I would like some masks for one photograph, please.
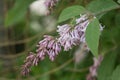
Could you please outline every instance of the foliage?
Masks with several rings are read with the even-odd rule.
[[[87,30],[86,31],[86,40],[87,44],[94,56],[98,57],[98,49],[99,41],[100,31],[100,27],[98,26],[100,26],[99,22],[95,17],[95,19],[91,21],[91,22],[88,26]],[[93,43],[94,43],[94,44],[93,45]]]
[[[106,55],[98,70],[98,80],[111,80],[112,73],[115,67],[115,63],[117,55],[117,53],[111,52],[110,53]],[[109,66],[109,67],[108,68],[108,66]]]
[[[85,8],[84,8],[81,6],[71,6],[73,7],[69,7],[63,10],[60,15],[58,21],[59,23],[67,20],[81,14],[85,12],[86,11]]]
[[[19,22],[24,19],[25,15],[27,11],[28,7],[34,0],[26,0],[28,1],[22,0],[16,0],[14,5],[12,9],[10,9],[5,20],[5,24],[7,27]],[[22,5],[22,6],[21,7],[21,5]]]

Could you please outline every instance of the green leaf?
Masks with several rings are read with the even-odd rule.
[[[95,14],[97,14],[104,13],[104,12],[112,10],[117,8],[120,7],[119,5],[112,0],[96,0],[94,1],[93,1],[87,5],[86,9],[87,7],[87,9]]]
[[[115,65],[115,62],[117,57],[117,53],[113,52],[112,53],[108,53],[104,58],[99,68],[98,69],[98,80],[111,80],[112,73],[114,69]],[[116,80],[115,78],[114,80]]]
[[[118,0],[118,3],[120,3],[120,0]]]
[[[99,42],[100,30],[100,26],[99,22],[97,18],[94,18],[89,24],[86,30],[85,36],[87,44],[91,51],[93,55],[97,57],[98,55],[98,48]]]
[[[17,23],[22,20],[23,20],[25,15],[27,11],[27,9],[32,1],[35,1],[33,0],[16,0],[16,1],[13,7],[9,10],[7,15],[5,19],[5,23],[6,27],[10,26]]]
[[[120,80],[120,65],[118,66],[117,67],[113,72],[112,79],[113,80]]]
[[[67,8],[62,11],[58,19],[58,21],[59,23],[67,20],[81,14],[85,12],[86,11],[85,8],[84,8],[81,6],[75,5],[77,6],[72,6]]]

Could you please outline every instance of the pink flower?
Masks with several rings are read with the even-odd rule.
[[[61,45],[63,46],[65,51],[69,51],[67,50],[72,49],[72,45],[73,46],[79,45],[81,42],[85,43],[85,32],[88,25],[89,24],[88,15],[84,14],[86,15],[82,15],[80,18],[76,19],[76,26],[70,26],[69,24],[65,24],[61,26],[58,26],[58,30],[56,31],[60,34],[60,38],[58,39]]]
[[[24,75],[28,75],[29,71],[30,73],[30,68],[33,64],[33,61],[35,57],[35,54],[31,52],[30,53],[24,62],[26,63],[23,65],[22,64],[22,69],[21,74]]]
[[[97,70],[100,65],[101,61],[102,63],[103,57],[104,56],[99,55],[99,57],[97,58],[94,57],[93,60],[94,60],[94,64],[89,68],[90,73],[87,75],[87,80],[91,80],[92,78],[97,77]]]
[[[51,36],[46,35],[44,36],[45,38],[41,41],[40,41],[37,47],[39,48],[35,51],[37,52],[36,56],[41,60],[43,60],[44,59],[46,54],[48,55],[50,60],[53,61],[56,56],[57,54],[58,56],[58,54],[61,50],[61,46],[59,42],[58,43],[57,39],[55,39]]]
[[[87,27],[90,22],[88,18],[88,15],[86,14],[82,15],[81,16],[81,17],[77,19],[76,18],[76,22],[77,26],[75,26],[75,29],[78,30],[78,31],[83,33],[80,39],[80,43],[81,42],[85,43],[85,32]]]
[[[72,48],[73,45],[77,45],[79,43],[79,39],[78,39],[80,34],[78,33],[76,32],[78,31],[74,31],[70,26],[71,25],[66,24],[65,25],[59,26],[57,32],[59,32],[60,36],[58,40],[60,42],[61,46],[63,46],[65,51],[67,51]]]
[[[22,72],[21,70],[22,75],[28,75],[28,74],[30,71],[30,67],[35,65],[36,66],[37,66],[39,62],[45,58],[46,54],[48,55],[50,60],[53,61],[58,54],[61,50],[61,46],[60,43],[56,40],[58,39],[54,39],[54,37],[46,35],[45,35],[43,40],[39,42],[38,46],[37,44],[38,49],[35,51],[38,53],[34,54],[31,52],[30,53],[27,58],[26,57],[25,63],[22,67]]]
[[[64,33],[65,34],[69,32],[71,28],[69,24],[65,24],[61,26],[58,25],[57,28],[59,29],[57,31],[61,37]]]
[[[51,9],[57,4],[59,0],[46,0],[45,3],[46,6],[50,9]]]

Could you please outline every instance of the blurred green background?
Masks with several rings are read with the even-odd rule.
[[[75,51],[78,50],[78,46],[71,50],[67,52],[63,52],[63,51],[59,54],[54,62],[52,62],[47,58],[43,61],[40,62],[38,66],[34,67],[32,67],[30,74],[28,77],[22,77],[20,74],[20,69],[23,62],[30,51],[35,51],[36,47],[36,44],[42,39],[44,34],[48,34],[56,36],[57,35],[56,31],[57,21],[59,15],[62,10],[67,7],[73,5],[81,5],[85,7],[88,4],[92,1],[96,1],[94,0],[61,0],[60,2],[54,10],[51,15],[45,16],[36,15],[33,13],[31,13],[29,7],[32,2],[34,2],[34,0],[0,0],[0,80],[86,80],[86,75],[87,75],[89,71],[88,70],[89,66],[91,66],[93,62],[92,57],[93,57],[91,53],[84,53],[85,57],[79,63],[79,64],[74,61],[73,58],[75,55]],[[104,14],[100,19],[100,21],[105,27],[101,35],[100,40],[99,52],[102,54],[115,53],[119,55],[120,47],[120,9],[115,9]],[[120,63],[120,58],[117,58],[116,65]]]

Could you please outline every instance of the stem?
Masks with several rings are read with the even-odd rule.
[[[73,61],[73,58],[70,59],[60,66],[47,72],[43,73],[43,74],[32,77],[29,77],[28,80],[36,80],[38,78],[51,74],[57,71],[58,71],[63,68],[69,64]]]

